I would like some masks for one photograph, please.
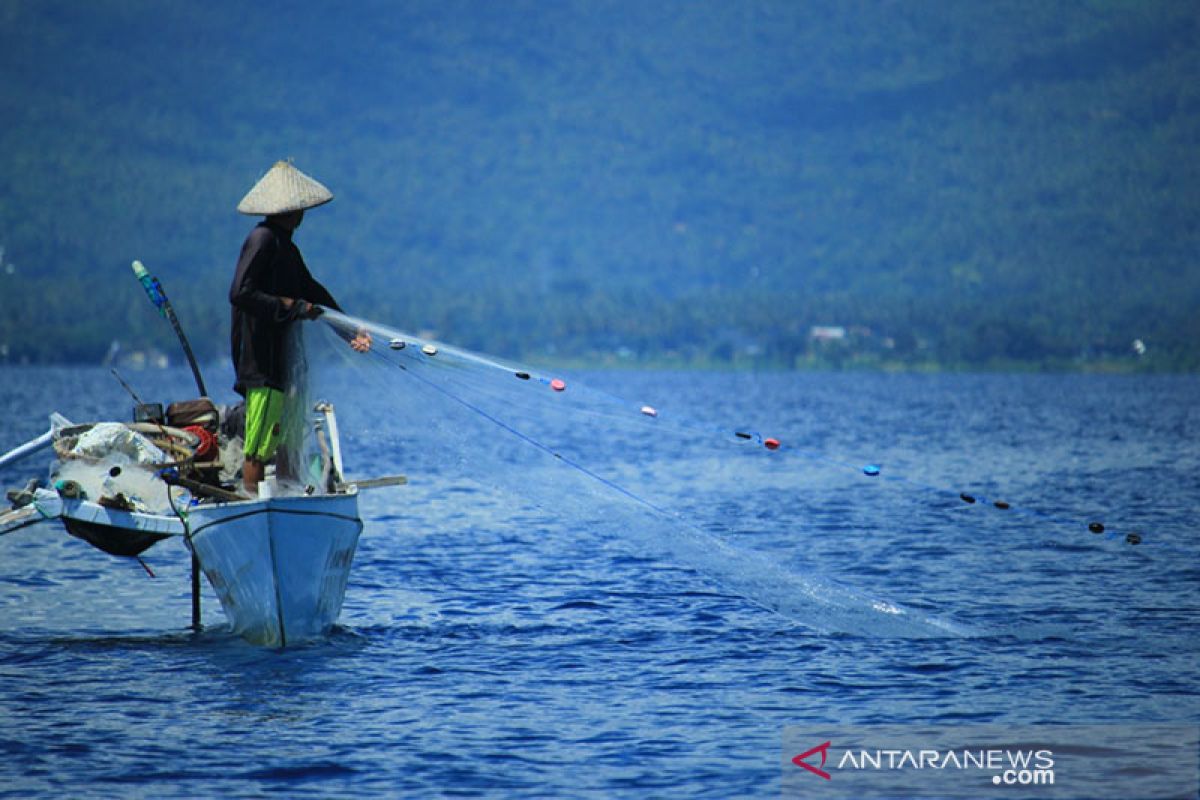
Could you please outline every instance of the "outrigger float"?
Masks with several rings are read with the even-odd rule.
[[[238,407],[222,408],[205,397],[167,406],[137,402],[132,423],[104,422],[76,425],[55,413],[48,432],[0,457],[0,468],[51,447],[55,454],[46,488],[37,479],[7,495],[14,507],[0,514],[0,536],[49,520],[61,520],[68,533],[112,555],[136,558],[159,542],[178,538],[192,555],[192,628],[200,629],[200,572],[206,577],[235,633],[257,646],[282,647],[326,636],[339,616],[363,523],[358,510],[358,490],[406,483],[403,475],[363,481],[345,481],[334,410],[328,402],[312,405],[305,435],[315,446],[299,470],[309,479],[268,475],[255,499],[238,494],[236,477],[242,463]],[[202,395],[206,394],[196,363],[159,284],[135,261],[134,270],[152,298],[176,328]]]

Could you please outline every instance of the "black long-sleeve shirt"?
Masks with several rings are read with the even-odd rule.
[[[264,220],[251,231],[243,245],[229,293],[232,308],[231,331],[231,353],[236,375],[235,391],[245,396],[247,389],[264,386],[284,391],[287,368],[285,344],[288,326],[298,319],[302,310],[300,302],[284,309],[282,298],[290,298],[341,310],[330,293],[312,277],[289,232]]]

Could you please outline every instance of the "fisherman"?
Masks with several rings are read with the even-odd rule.
[[[288,332],[292,322],[316,319],[325,307],[342,311],[334,298],[310,273],[292,237],[302,221],[306,210],[328,203],[334,197],[326,187],[285,161],[278,161],[239,202],[238,212],[266,217],[246,236],[228,296],[232,305],[231,352],[236,375],[235,391],[245,397],[245,422],[243,482],[246,491],[254,498],[264,477],[266,464],[273,459],[280,442],[289,367]],[[369,333],[360,330],[349,343],[357,352],[367,352],[372,344]]]

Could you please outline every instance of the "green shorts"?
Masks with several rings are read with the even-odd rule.
[[[281,421],[285,398],[282,392],[266,387],[256,387],[248,390],[246,400],[244,455],[246,459],[264,463],[273,458],[280,441]]]

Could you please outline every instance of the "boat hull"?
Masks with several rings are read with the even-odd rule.
[[[358,514],[356,492],[346,494],[286,497],[194,507],[188,515],[189,540],[201,566],[235,632],[255,645],[282,647],[327,635],[340,614],[348,577],[363,524]]]

